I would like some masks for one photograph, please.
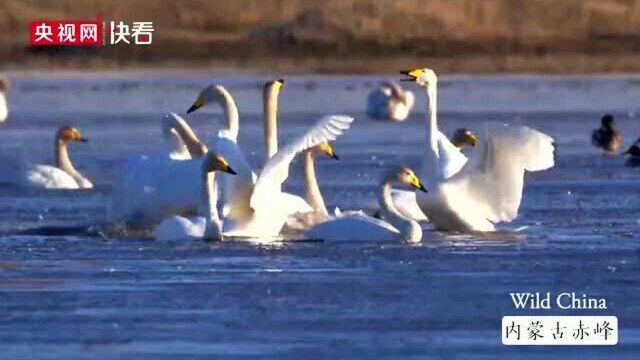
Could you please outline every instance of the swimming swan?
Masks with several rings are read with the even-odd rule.
[[[303,208],[303,212],[313,211],[312,207],[302,198],[282,192],[282,184],[287,179],[290,164],[296,155],[320,144],[334,140],[350,127],[353,118],[345,116],[331,115],[322,118],[304,134],[294,141],[278,151],[274,156],[269,159],[260,172],[250,196],[249,207],[244,207],[237,218],[225,218],[224,229],[224,234],[231,236],[258,237],[262,238],[278,236],[288,217]]]
[[[63,126],[57,132],[55,138],[55,150],[56,166],[46,165],[19,165],[15,168],[0,175],[4,180],[0,180],[0,182],[6,182],[17,186],[21,186],[50,189],[89,189],[93,188],[93,184],[76,170],[69,157],[67,146],[69,142],[87,142],[88,140],[83,136],[79,130],[69,126]]]
[[[0,123],[2,123],[6,121],[9,112],[6,97],[6,95],[9,89],[9,80],[5,78],[1,77],[0,78]]]
[[[317,155],[324,154],[336,160],[340,160],[338,156],[331,145],[327,141],[308,149],[304,153],[304,193],[305,191],[304,199],[311,207],[314,211],[304,212],[296,212],[288,217],[286,223],[283,233],[289,234],[293,235],[318,223],[326,221],[332,218],[327,209],[317,180],[315,166],[315,159]]]
[[[197,239],[218,240],[222,240],[221,230],[221,223],[217,209],[217,195],[214,189],[215,172],[219,171],[234,175],[236,173],[229,165],[223,157],[218,154],[209,152],[201,163],[201,182],[204,187],[201,192],[202,196],[201,215],[193,218],[187,218],[180,216],[172,216],[162,221],[153,231],[153,235],[156,240],[170,241],[177,240],[193,240]]]
[[[411,169],[403,168],[398,171],[393,171],[382,180],[378,202],[383,215],[388,222],[364,215],[357,214],[340,216],[312,227],[305,232],[306,236],[312,239],[319,239],[327,241],[405,241],[414,243],[422,240],[422,229],[418,223],[401,215],[395,208],[391,196],[391,186],[396,183],[409,185],[424,192],[428,192]]]
[[[373,119],[380,120],[405,121],[413,107],[415,98],[413,92],[404,89],[398,84],[394,82],[387,82],[379,88],[372,91],[368,97],[367,108],[367,115]]]
[[[401,72],[407,76],[406,80],[415,82],[426,90],[428,98],[429,114],[426,130],[427,145],[423,165],[423,177],[430,189],[429,196],[417,194],[418,206],[438,230],[467,232],[472,231],[495,231],[494,224],[503,221],[508,222],[514,219],[517,215],[522,196],[524,172],[545,170],[554,166],[554,143],[550,136],[524,126],[487,125],[485,133],[480,138],[470,160],[457,172],[448,177],[442,165],[443,148],[452,143],[444,144],[437,126],[436,111],[437,76],[430,68]]]

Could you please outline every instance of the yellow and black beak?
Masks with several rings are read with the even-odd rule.
[[[406,77],[399,80],[403,81],[409,81],[414,82],[422,75],[424,71],[421,69],[417,69],[413,70],[410,70],[400,71],[400,74],[407,76]]]
[[[334,152],[333,148],[327,143],[326,142],[321,144],[320,145],[320,149],[327,155],[332,158],[336,160],[340,160],[339,159],[338,155]]]
[[[340,160],[339,156],[334,152],[332,148],[329,148],[329,152],[328,150],[327,155],[336,160]]]
[[[225,169],[222,170],[225,172],[233,175],[237,175],[237,171],[236,173],[229,165],[226,165]]]
[[[476,146],[478,140],[476,136],[474,134],[470,134],[468,135],[470,144],[474,147]]]
[[[423,185],[419,179],[414,175],[412,175],[410,180],[410,184],[414,187],[426,193],[429,191],[423,186]]]
[[[73,134],[73,140],[80,142],[88,142],[88,138],[84,137],[80,131],[74,129]]]
[[[200,108],[204,105],[204,98],[201,96],[200,95],[190,108],[186,111],[187,114],[192,112]]]

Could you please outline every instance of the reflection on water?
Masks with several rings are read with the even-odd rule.
[[[342,357],[455,358],[603,358],[636,359],[639,349],[640,305],[636,302],[640,275],[638,235],[640,172],[624,166],[623,157],[599,157],[590,147],[588,136],[600,113],[515,112],[510,108],[495,116],[498,120],[531,125],[557,138],[557,167],[550,171],[528,175],[520,218],[495,234],[452,235],[436,232],[427,224],[421,244],[304,241],[282,242],[153,242],[146,233],[104,233],[86,225],[106,223],[114,169],[126,154],[152,151],[160,147],[158,119],[162,108],[131,113],[124,108],[92,112],[90,106],[78,114],[50,106],[31,113],[19,109],[1,130],[0,153],[32,161],[52,161],[51,131],[64,118],[92,138],[88,146],[71,150],[80,170],[97,184],[95,192],[42,191],[0,187],[0,350],[9,359],[145,357],[226,356],[317,357],[336,353]],[[533,314],[514,310],[507,293],[516,291],[573,292],[606,297],[610,308],[600,315],[618,315],[623,330],[616,348],[504,348],[500,343],[499,323],[502,315]],[[414,114],[407,123],[393,124],[368,121],[360,111],[354,128],[334,145],[342,161],[317,161],[319,181],[329,208],[356,209],[367,206],[376,196],[379,175],[397,163],[418,165],[423,114]],[[16,81],[16,91],[72,104],[88,97],[101,104],[149,89],[145,86],[122,89],[109,86],[78,95],[71,84],[61,81],[52,90],[32,79],[23,87]],[[312,90],[292,87],[305,99],[305,112],[292,112],[283,104],[280,142],[284,143],[329,108],[322,105],[325,84],[319,79]],[[255,112],[243,113],[243,103],[261,95],[254,83],[238,82],[242,123],[240,141],[255,166],[262,164],[262,127]],[[473,129],[483,120],[495,117],[488,113],[445,113],[441,120],[447,133],[463,126]],[[200,86],[179,84],[175,95],[170,84],[163,83],[165,103],[183,109]],[[191,117],[197,132],[206,140],[212,139],[222,119],[218,112]],[[366,96],[366,88],[355,79],[347,99],[336,100],[337,112]],[[630,140],[640,135],[640,123],[621,115],[620,126]],[[301,163],[295,163],[286,190],[301,194]],[[515,80],[504,83],[504,93],[523,91]],[[555,79],[545,90],[568,91]],[[620,114],[632,109],[618,108]],[[59,99],[77,95],[78,99]]]

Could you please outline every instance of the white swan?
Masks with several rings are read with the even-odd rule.
[[[175,113],[171,113],[163,119],[162,130],[165,135],[176,136],[178,145],[186,148],[187,153],[177,157],[175,152],[167,151],[160,151],[149,154],[140,154],[128,156],[120,166],[113,184],[112,202],[110,209],[110,219],[115,222],[125,222],[131,226],[144,226],[154,224],[163,219],[166,215],[176,213],[166,207],[174,199],[180,199],[181,194],[178,190],[167,192],[167,188],[183,189],[175,185],[180,183],[183,179],[178,180],[170,187],[166,180],[173,173],[172,169],[176,167],[190,171],[177,174],[182,174],[189,178],[199,179],[198,164],[196,162],[207,152],[207,148],[197,137],[186,121]],[[198,198],[200,189],[196,187],[195,195],[188,190],[182,190],[191,198]],[[194,206],[193,213],[197,210]]]
[[[224,235],[265,238],[278,236],[288,217],[304,208],[302,212],[314,211],[312,207],[302,198],[282,192],[282,185],[288,176],[290,163],[297,154],[326,142],[334,140],[350,127],[353,118],[345,116],[331,115],[322,118],[303,135],[277,152],[274,156],[270,158],[260,172],[257,180],[251,193],[249,207],[245,207],[238,218],[225,218],[224,229]]]
[[[336,160],[340,160],[338,156],[334,151],[333,147],[327,142],[323,143],[308,149],[304,153],[304,190],[305,194],[304,199],[311,207],[314,211],[306,212],[297,212],[289,216],[283,229],[283,234],[294,235],[318,223],[326,221],[332,218],[327,209],[317,180],[315,166],[315,159],[317,155],[322,154],[326,155]]]
[[[6,98],[6,95],[9,89],[9,83],[8,79],[0,77],[0,123],[1,123],[5,122],[7,118],[9,113],[8,106]]]
[[[199,174],[201,167],[199,161],[174,161],[162,160],[150,162],[142,167],[134,161],[132,166],[123,166],[123,178],[118,182],[123,190],[115,192],[112,211],[114,221],[126,221],[129,225],[144,226],[156,223],[168,215],[179,213],[184,214],[195,213],[200,202],[201,182]],[[243,219],[249,207],[250,196],[256,178],[237,142],[239,126],[238,111],[231,95],[221,86],[213,85],[202,90],[188,112],[192,112],[212,102],[223,107],[227,123],[226,129],[219,131],[216,145],[214,150],[233,163],[238,175],[231,178],[224,173],[216,179],[216,187],[221,189],[223,207],[222,211],[223,217],[233,219]],[[282,81],[269,82],[265,87],[265,123],[267,152],[277,149],[276,126],[277,96],[282,85]],[[290,196],[286,198],[302,208],[301,199]],[[311,210],[307,203],[306,209]]]
[[[418,205],[416,197],[416,192],[407,190],[393,189],[391,195],[392,193],[393,202],[398,212],[399,212],[404,216],[417,221],[426,221],[428,220]],[[451,142],[457,149],[461,149],[467,146],[475,146],[477,142],[477,137],[467,129],[462,128],[457,130],[452,137]],[[455,166],[451,167],[446,171],[446,175],[451,176],[453,171],[464,164],[461,157],[457,157],[457,153],[453,153],[454,156],[445,156],[445,159],[453,159],[456,161]],[[443,152],[449,151],[451,148],[447,146],[443,147]]]
[[[186,112],[191,113],[210,104],[218,105],[224,110],[226,121],[226,128],[218,132],[216,144],[213,149],[234,165],[238,176],[231,176],[227,174],[221,174],[216,179],[216,188],[220,188],[222,207],[222,213],[224,217],[233,216],[239,211],[238,209],[248,205],[251,191],[256,178],[242,150],[238,145],[239,123],[238,109],[232,96],[222,85],[211,85],[202,90],[193,104]],[[273,98],[270,103],[265,102],[265,124],[271,124],[267,127],[267,131],[275,131],[275,113],[277,109],[277,97],[283,83],[278,81],[268,85],[269,93]],[[269,141],[267,146],[274,146]]]
[[[170,241],[177,240],[192,240],[197,239],[222,240],[221,229],[221,223],[217,209],[217,195],[214,189],[214,184],[215,172],[219,171],[231,174],[235,174],[235,172],[229,165],[223,157],[210,151],[201,163],[201,182],[204,187],[201,192],[202,198],[201,210],[201,215],[193,218],[187,218],[180,216],[172,216],[162,221],[153,231],[153,235],[156,240]]]
[[[425,192],[427,191],[411,169],[403,168],[399,171],[394,171],[384,178],[380,188],[379,203],[383,216],[388,222],[363,215],[354,214],[340,216],[312,227],[305,232],[306,236],[312,239],[319,239],[327,241],[388,241],[397,240],[411,242],[419,242],[422,238],[422,230],[418,223],[401,215],[394,207],[391,196],[391,187],[393,183],[407,184]]]
[[[46,165],[32,165],[14,164],[12,169],[3,172],[0,176],[0,182],[10,184],[15,186],[51,189],[88,189],[93,188],[93,184],[76,170],[71,161],[68,153],[67,144],[72,141],[77,142],[86,142],[89,140],[85,139],[79,130],[69,126],[63,126],[57,132],[55,138],[55,150],[56,166]]]
[[[495,231],[494,224],[503,221],[508,222],[516,218],[522,195],[524,172],[545,170],[554,166],[554,149],[553,138],[525,126],[487,125],[484,133],[480,137],[472,157],[460,170],[449,176],[446,167],[451,166],[447,163],[445,147],[454,146],[438,131],[436,115],[437,77],[431,69],[418,69],[413,71],[401,72],[408,77],[404,80],[414,81],[426,90],[429,101],[429,115],[426,130],[427,143],[423,166],[423,176],[430,189],[429,197],[418,193],[417,198],[419,207],[437,229],[448,231]]]
[[[413,107],[415,98],[413,92],[404,89],[398,84],[394,82],[389,82],[384,84],[379,88],[372,91],[369,95],[367,103],[367,115],[373,119],[380,120],[405,121]]]

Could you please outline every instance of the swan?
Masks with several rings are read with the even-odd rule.
[[[0,123],[1,123],[5,122],[8,116],[9,111],[8,110],[8,106],[6,98],[6,95],[9,89],[9,80],[5,78],[0,77]]]
[[[204,187],[201,192],[201,215],[193,218],[187,218],[180,216],[172,216],[162,221],[153,231],[153,237],[157,240],[165,241],[184,240],[206,239],[211,240],[222,240],[221,230],[221,223],[216,206],[217,199],[217,195],[213,189],[214,185],[215,173],[219,171],[233,175],[236,173],[221,155],[211,152],[209,152],[201,163],[201,183]]]
[[[447,155],[442,149],[451,144],[448,140],[444,141],[438,129],[436,115],[437,77],[433,70],[427,68],[401,72],[407,76],[405,80],[414,82],[427,90],[429,114],[426,130],[427,147],[423,159],[423,177],[430,189],[429,197],[421,193],[417,194],[418,205],[437,230],[467,232],[478,231],[494,231],[496,222],[509,222],[515,218],[521,201],[525,171],[540,171],[554,167],[554,140],[550,136],[524,126],[511,126],[495,124],[486,126],[485,133],[481,135],[472,156],[459,171],[448,177],[444,168],[450,164],[443,163],[442,157]]]
[[[174,161],[163,159],[159,161],[151,161],[142,166],[136,162],[122,168],[123,178],[118,182],[122,191],[115,192],[112,215],[115,221],[126,221],[129,225],[144,226],[157,223],[167,215],[178,213],[188,214],[195,212],[200,201],[201,184],[199,175],[201,166],[198,160],[182,161]],[[222,213],[223,217],[235,218],[244,216],[245,209],[249,206],[249,199],[256,177],[237,143],[239,128],[239,120],[237,107],[231,95],[223,86],[211,85],[202,90],[187,112],[191,113],[210,104],[214,104],[223,108],[226,120],[226,128],[218,132],[217,141],[214,150],[233,163],[238,176],[229,177],[226,173],[216,178],[216,191],[221,190]],[[277,149],[276,136],[276,125],[277,97],[283,82],[279,80],[268,83],[265,87],[265,112],[264,116],[266,132],[269,136],[265,145],[268,152]]]
[[[12,169],[4,172],[0,177],[0,182],[8,183],[17,186],[51,189],[89,189],[93,188],[93,184],[76,170],[69,157],[67,146],[69,142],[88,142],[87,138],[83,137],[80,131],[70,126],[62,126],[57,132],[55,138],[55,152],[56,166],[46,165],[14,165]]]
[[[348,116],[334,115],[329,115],[320,119],[304,134],[297,139],[280,150],[270,158],[261,170],[251,193],[249,201],[249,207],[245,207],[235,218],[231,217],[225,218],[224,225],[224,235],[233,236],[267,238],[278,237],[289,216],[298,212],[310,212],[314,209],[302,198],[282,192],[282,184],[287,179],[290,164],[297,154],[327,142],[334,140],[348,130],[354,119]]]
[[[224,102],[227,115],[228,124],[227,129],[219,132],[215,150],[236,165],[238,176],[230,176],[223,174],[219,178],[222,202],[222,212],[224,217],[234,221],[245,221],[247,212],[250,207],[250,198],[257,177],[248,162],[244,153],[237,143],[239,124],[236,106],[230,94],[221,86],[210,86],[202,91],[187,113],[195,111],[212,102]],[[284,83],[283,79],[266,82],[263,88],[263,116],[265,153],[268,161],[278,150],[277,125],[278,98]],[[309,206],[299,197],[283,193],[287,200],[297,203],[300,209],[304,211],[310,211]]]
[[[323,142],[318,145],[304,151],[304,161],[303,165],[304,181],[304,190],[305,194],[304,199],[310,206],[314,210],[307,212],[296,212],[288,217],[283,232],[285,234],[293,235],[318,223],[326,221],[332,218],[327,209],[317,180],[315,166],[315,160],[316,156],[321,154],[326,155],[335,160],[339,160],[339,156],[335,152],[332,146],[327,142]]]
[[[601,119],[601,127],[592,131],[592,144],[602,150],[604,154],[612,155],[617,154],[623,143],[623,138],[619,131],[614,128],[614,119],[612,115],[606,114]]]
[[[383,216],[388,222],[364,215],[355,214],[340,216],[314,226],[305,231],[305,235],[312,239],[319,239],[327,241],[346,241],[350,240],[369,241],[405,241],[414,243],[422,240],[422,229],[417,222],[402,215],[396,210],[391,197],[391,185],[396,184],[404,184],[409,185],[423,192],[428,192],[411,169],[403,167],[399,171],[395,170],[384,177],[380,187],[379,203]]]
[[[416,196],[416,192],[406,190],[394,189],[391,191],[392,199],[397,211],[406,217],[418,221],[429,221],[418,205]],[[477,142],[477,136],[468,130],[463,128],[456,130],[450,141],[456,149],[461,149],[467,146],[475,146]],[[450,177],[455,169],[451,168],[445,173]],[[464,163],[462,161],[458,161],[455,167],[456,168]],[[450,149],[448,146],[443,149]],[[458,159],[455,155],[453,159]]]
[[[181,167],[189,167],[189,163],[196,161],[202,157],[209,149],[199,140],[187,122],[175,113],[170,113],[162,121],[162,132],[167,136],[174,136],[179,148],[183,147],[187,150],[177,154],[173,151],[166,150],[147,154],[139,154],[128,156],[119,167],[113,186],[112,200],[110,210],[110,219],[115,222],[124,222],[129,225],[142,226],[160,221],[166,214],[162,204],[166,194],[160,194],[164,185],[161,180],[169,175],[171,167],[177,164],[185,164]],[[189,175],[198,177],[197,166],[192,166]],[[191,197],[197,197],[198,191]],[[180,195],[170,193],[171,195],[176,197]]]
[[[413,92],[404,89],[398,84],[394,82],[387,82],[379,88],[372,91],[369,95],[367,105],[367,115],[373,119],[380,120],[405,121],[413,107],[415,98]]]

